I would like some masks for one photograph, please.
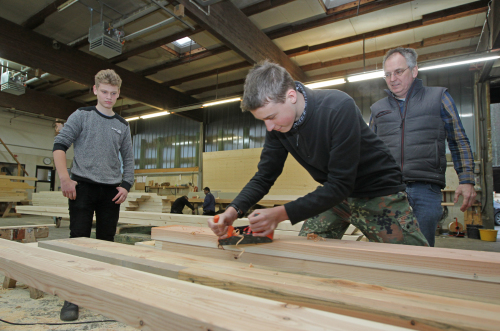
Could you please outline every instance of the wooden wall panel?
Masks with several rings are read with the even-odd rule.
[[[252,149],[247,149],[215,152],[203,153],[203,187],[208,186],[212,190],[219,190],[223,192],[239,192],[257,171],[257,165],[260,159],[262,148],[256,148]],[[318,185],[307,172],[293,157],[289,155],[283,172],[269,193],[271,195],[304,195],[314,190]]]

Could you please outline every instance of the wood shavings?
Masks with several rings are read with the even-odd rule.
[[[315,233],[311,233],[307,234],[307,240],[312,240],[316,242],[322,240],[320,241],[325,241],[326,239],[320,236],[319,236]]]
[[[240,240],[236,243],[235,248],[237,248],[241,250],[240,254],[236,257],[235,258],[235,259],[239,259],[245,251],[243,248],[239,248],[237,247],[240,242],[244,239],[244,236],[242,236]],[[238,233],[239,235],[239,231],[237,231]]]
[[[249,265],[250,268],[253,268],[253,264],[251,262]]]

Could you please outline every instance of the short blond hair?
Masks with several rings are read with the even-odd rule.
[[[95,84],[96,88],[98,88],[100,84],[107,84],[111,85],[116,86],[119,88],[121,87],[122,81],[119,75],[112,69],[106,69],[98,72],[95,76]]]

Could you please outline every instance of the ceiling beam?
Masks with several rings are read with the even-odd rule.
[[[482,1],[469,5],[454,7],[447,17],[446,10],[433,13],[424,16],[426,22],[424,25],[422,20],[418,20],[410,23],[405,26],[399,25],[380,30],[379,31],[384,35],[391,31],[397,32],[404,31],[399,29],[403,28],[407,29],[413,26],[412,28],[439,22],[438,19],[447,21],[458,16],[462,17],[487,11],[487,5],[484,4],[485,1]],[[307,53],[311,51],[316,51],[363,40],[362,34],[360,35],[331,42],[312,46],[303,46],[296,49],[285,51],[288,56],[291,57]],[[148,75],[153,74],[159,71],[182,65],[188,61],[174,60],[149,68],[144,71]],[[217,51],[216,54],[229,50],[229,48],[218,48],[199,53],[197,58],[195,57],[191,57],[190,61],[195,61],[215,54],[208,53]],[[324,19],[314,21],[319,26],[330,23],[324,23]],[[386,8],[384,4],[379,4],[376,10],[382,10]],[[273,30],[267,34],[272,38]],[[291,29],[289,33],[295,33]],[[362,15],[363,11],[360,11],[360,15]],[[351,17],[347,17],[342,19],[348,19]],[[372,36],[373,38],[377,36]]]
[[[9,60],[24,64],[31,67],[40,68],[57,76],[64,78],[86,85],[93,85],[94,75],[102,69],[114,69],[121,77],[123,81],[121,88],[122,95],[126,97],[160,109],[170,109],[198,101],[181,93],[125,69],[109,63],[96,57],[63,44],[57,49],[52,48],[52,39],[31,31],[0,17],[0,57]],[[36,53],[25,50],[28,44],[30,49],[37,49]]]
[[[379,68],[381,66],[371,65],[370,66],[355,68],[354,69],[342,70],[336,72],[318,75],[309,77],[304,83],[331,79],[372,70]],[[426,61],[444,58],[452,56],[474,53],[475,51],[475,46],[469,46],[465,47],[453,49],[444,51],[421,55],[419,57],[419,61]],[[222,84],[214,85],[196,89],[186,91],[185,93],[191,95],[199,94],[221,88],[231,87],[244,84],[244,79],[240,79],[238,80],[230,81]],[[349,62],[362,61],[362,58],[358,59],[359,55],[352,57],[344,58],[350,60],[340,63],[342,59],[334,60],[332,61],[339,61],[338,64],[344,64]],[[307,69],[305,71],[318,69],[319,68],[303,66]],[[381,56],[385,55],[386,49],[384,52],[380,51],[374,52],[372,53],[377,53]],[[358,60],[350,61],[353,57]]]
[[[230,87],[238,85],[243,85],[245,81],[245,79],[238,79],[240,80],[236,80],[228,82],[218,84],[200,88],[187,91],[185,93],[189,95],[195,95],[203,93],[209,91],[215,90],[217,89]]]
[[[91,93],[91,90],[89,86],[87,89],[80,90],[76,90],[63,95],[60,96],[64,98],[71,99],[76,98]]]
[[[194,31],[189,29],[176,33],[170,36],[165,37],[148,44],[143,45],[126,52],[121,55],[114,58],[108,61],[115,64],[125,61],[131,57],[151,50],[185,37],[189,37],[195,34],[205,31],[206,30],[198,26],[196,26]],[[266,0],[244,8],[243,7],[242,11],[245,15],[249,16],[260,13],[267,10],[292,2],[297,0]],[[228,47],[226,50],[227,51],[231,50]]]
[[[272,39],[275,39],[287,36],[296,33],[319,27],[355,17],[373,12],[382,10],[412,1],[410,0],[386,0],[382,2],[376,2],[360,7],[358,12],[357,8],[353,8],[339,13],[335,13],[319,19],[299,24],[291,24],[272,31],[266,34]]]
[[[471,4],[437,12],[428,15],[432,15],[433,19],[424,24],[426,14],[422,19],[385,28],[358,35],[353,36],[311,46],[308,45],[285,51],[285,54],[291,57],[302,55],[331,48],[365,40],[413,29],[426,25],[438,23],[454,19],[459,11],[457,8],[461,8],[462,12],[460,12],[461,17],[478,14],[487,10],[487,6],[482,5],[481,2]]]
[[[223,45],[218,47],[201,52],[185,57],[170,61],[162,64],[147,68],[139,72],[141,75],[146,76],[152,75],[162,70],[174,67],[194,61],[206,58],[215,55],[231,50],[228,47]]]
[[[324,6],[324,2],[320,0],[321,6],[322,4],[324,8],[327,15],[331,15],[335,13],[345,11],[351,9],[356,9],[360,7],[364,6],[368,4],[380,0],[357,0],[338,6],[329,9]]]
[[[404,45],[396,46],[398,47],[402,47],[418,49],[447,43],[475,37],[480,35],[482,29],[480,26],[475,28],[468,29],[423,39],[422,41]],[[358,61],[362,61],[363,59],[369,59],[378,57],[382,57],[391,49],[396,47],[389,48],[367,53],[355,55],[323,62],[318,62],[305,65],[300,67],[302,70],[307,71],[315,70]],[[419,60],[421,60],[421,56],[419,56]]]
[[[241,62],[211,70],[176,79],[162,83],[168,86],[174,86],[181,85],[182,83],[194,80],[224,73],[244,68],[248,68],[252,66],[246,61],[245,62]]]
[[[45,22],[45,19],[54,13],[57,12],[57,8],[61,5],[67,1],[68,0],[56,0],[48,5],[44,8],[29,18],[24,22],[20,25],[28,29],[32,30],[36,28]]]
[[[420,67],[421,62],[426,61],[437,60],[447,58],[453,56],[475,53],[475,46],[468,46],[464,47],[437,52],[422,55],[418,57]],[[312,76],[309,78],[309,82],[313,82],[318,81],[336,78],[349,75],[360,73],[377,69],[381,69],[379,65],[370,65],[365,68],[361,67],[345,70],[336,71],[336,72]]]
[[[85,104],[66,99],[61,97],[29,89],[26,89],[25,94],[18,96],[3,92],[0,92],[0,107],[10,108],[40,115],[56,118],[67,119],[68,116],[80,107],[86,106]]]
[[[287,4],[295,1],[297,0],[265,0],[252,5],[251,5],[241,9],[241,10],[246,16],[250,16],[261,13],[268,10]],[[375,0],[370,0],[373,1]]]
[[[408,47],[416,49],[443,44],[479,36],[482,30],[482,27],[477,27],[423,39],[422,41],[406,45],[401,45],[401,47]],[[385,53],[391,48],[371,52],[357,55],[336,59],[329,61],[313,63],[299,67],[304,71],[310,71],[363,60],[373,58],[385,56]],[[177,86],[186,82],[211,76],[251,66],[246,62],[242,62],[191,75],[162,83],[169,86]]]
[[[230,1],[217,2],[217,3],[210,5],[210,15],[207,16],[201,9],[188,0],[177,0],[184,6],[188,16],[198,24],[203,27],[223,43],[252,64],[268,59],[281,65],[296,79],[300,80],[305,79],[306,76],[302,70],[284,54],[282,50],[275,44],[259,29],[251,22],[249,18]]]
[[[121,106],[113,107],[113,111],[118,112],[120,112],[124,110],[128,110],[136,108],[142,107],[145,105],[141,103],[137,103],[135,104],[129,104]]]
[[[67,82],[69,82],[69,80],[64,78],[60,78],[56,80],[51,82],[46,82],[40,85],[35,87],[34,89],[38,91],[45,91],[49,89],[63,84]]]
[[[194,31],[189,29],[185,30],[163,38],[159,39],[148,44],[143,45],[126,52],[109,60],[109,62],[115,64],[126,61],[130,57],[149,51],[153,49],[161,47],[163,45],[168,44],[185,37],[188,37],[194,34],[204,31],[204,29],[200,27],[196,27]]]

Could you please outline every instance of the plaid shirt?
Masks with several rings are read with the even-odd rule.
[[[474,162],[469,140],[467,137],[454,102],[450,94],[447,91],[443,94],[441,106],[441,117],[444,123],[444,128],[446,133],[446,137],[454,165],[455,170],[458,176],[460,184],[475,184],[474,175]],[[400,110],[403,114],[404,108],[404,100],[397,99],[400,107]],[[369,127],[376,133],[372,117],[370,117]]]

